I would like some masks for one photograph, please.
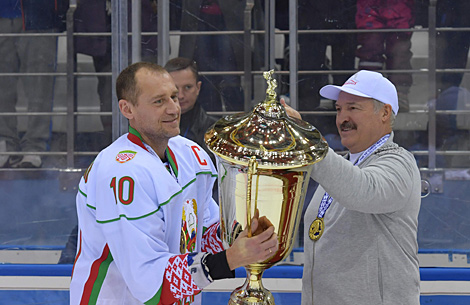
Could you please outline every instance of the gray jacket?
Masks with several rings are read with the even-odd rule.
[[[305,258],[302,293],[302,305],[341,305],[345,304],[364,305],[419,305],[420,290],[417,236],[418,215],[420,207],[420,173],[413,155],[393,142],[393,133],[386,143],[357,166],[330,150],[325,159],[314,165],[311,177],[320,184],[307,209],[304,218],[304,251]],[[324,217],[325,226],[323,234],[316,243],[309,238],[309,226],[317,216],[320,203],[326,190],[334,199]]]

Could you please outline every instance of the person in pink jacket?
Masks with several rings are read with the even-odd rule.
[[[388,70],[408,70],[412,68],[410,61],[412,57],[411,46],[411,40],[412,32],[373,32],[371,33],[360,33],[357,38],[358,40],[358,47],[356,55],[359,59],[359,69],[374,70],[380,70],[384,68]],[[357,0],[356,25],[358,29],[406,29],[414,26],[414,0]],[[400,106],[400,111],[404,112],[409,111],[408,95],[410,87],[412,83],[412,75],[408,73],[393,73],[388,76],[397,89]]]

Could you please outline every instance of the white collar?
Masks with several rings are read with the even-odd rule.
[[[362,151],[360,152],[352,154],[354,153],[350,153],[349,157],[349,161],[354,164],[355,164],[356,160],[361,156],[364,151]]]

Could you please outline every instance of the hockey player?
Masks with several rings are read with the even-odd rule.
[[[132,65],[122,71],[117,80],[116,87],[120,111],[129,121],[129,132],[119,138],[99,154],[81,179],[77,196],[77,206],[79,231],[77,252],[70,290],[71,304],[147,304],[200,304],[202,289],[214,280],[234,276],[233,270],[238,267],[266,260],[278,249],[277,237],[272,226],[265,218],[254,218],[252,226],[254,237],[248,239],[246,230],[242,232],[230,248],[223,250],[218,235],[218,207],[212,198],[212,189],[217,173],[207,153],[194,142],[179,136],[180,108],[177,97],[177,89],[171,76],[161,67],[155,64],[140,62]]]

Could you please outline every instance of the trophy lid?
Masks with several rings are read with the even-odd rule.
[[[293,168],[313,164],[323,159],[328,150],[328,145],[318,130],[312,125],[307,122],[288,116],[284,108],[276,98],[275,89],[277,85],[276,80],[272,78],[273,70],[262,73],[267,82],[266,99],[255,107],[251,113],[242,113],[225,116],[212,125],[205,134],[205,143],[211,151],[223,159],[241,165],[247,165],[251,157],[255,156],[259,168],[272,169]]]

